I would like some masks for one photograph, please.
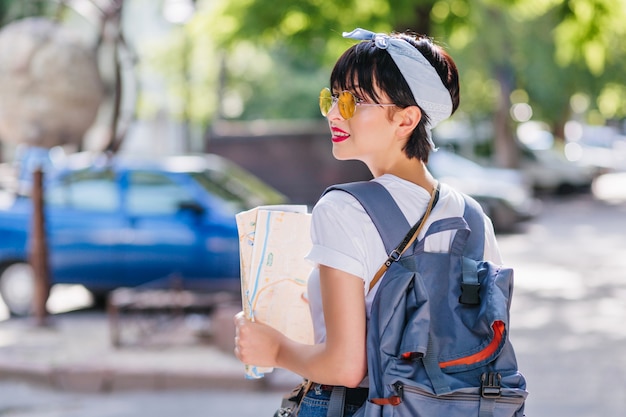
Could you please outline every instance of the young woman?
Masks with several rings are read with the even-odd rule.
[[[423,215],[437,182],[425,166],[433,146],[430,130],[456,110],[459,103],[458,69],[450,56],[426,37],[406,34],[376,34],[359,28],[343,36],[361,41],[347,50],[338,60],[331,74],[329,89],[323,89],[320,95],[320,109],[329,122],[334,157],[340,160],[360,160],[367,165],[374,178],[389,191],[411,225]],[[248,321],[240,313],[235,319],[237,332],[235,354],[243,363],[285,368],[314,382],[301,404],[299,416],[325,416],[333,386],[350,387],[346,401],[345,415],[350,417],[366,397],[366,371],[366,323],[377,286],[369,291],[369,282],[387,257],[382,241],[370,218],[353,196],[341,191],[330,191],[321,198],[313,210],[311,232],[313,247],[307,258],[317,265],[310,278],[308,293],[314,324],[316,345],[297,344],[275,330],[261,323]],[[424,230],[437,219],[463,215],[465,201],[458,192],[442,184],[439,199]],[[485,217],[485,259],[501,264],[491,221]],[[425,244],[428,251],[443,252],[448,250],[452,232],[433,235]]]

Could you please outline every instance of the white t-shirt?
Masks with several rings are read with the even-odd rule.
[[[387,258],[387,254],[379,234],[370,218],[358,201],[348,193],[336,190],[323,195],[312,211],[311,235],[313,246],[306,258],[317,265],[325,265],[351,274],[363,279],[367,314],[368,319],[377,286],[368,292],[370,281]],[[393,175],[387,174],[373,180],[381,184],[389,191],[409,223],[413,225],[422,217],[430,199],[430,194],[423,188]],[[463,196],[451,187],[441,183],[439,199],[417,239],[422,239],[431,223],[444,218],[462,216],[465,208]],[[312,313],[316,344],[323,342],[326,334],[323,312],[318,268],[314,268],[309,279],[308,297]],[[485,234],[484,259],[498,264],[502,263],[491,221],[485,215]],[[429,252],[447,252],[454,236],[455,231],[445,231],[429,236],[425,243],[425,250]]]

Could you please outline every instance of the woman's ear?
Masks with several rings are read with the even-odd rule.
[[[399,122],[397,126],[398,132],[398,137],[406,137],[410,136],[413,131],[417,126],[421,119],[422,113],[418,106],[409,106],[397,112],[395,116]]]

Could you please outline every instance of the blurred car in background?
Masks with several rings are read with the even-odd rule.
[[[46,173],[44,189],[46,233],[51,284],[80,284],[92,292],[97,299],[120,287],[132,287],[175,277],[184,288],[206,291],[238,289],[240,278],[239,242],[234,213],[260,205],[285,203],[285,197],[226,159],[213,155],[170,156],[159,159],[142,160],[119,156],[108,158],[102,155],[77,154],[68,158],[63,168]],[[33,272],[28,262],[31,250],[30,232],[33,207],[30,196],[14,195],[11,199],[3,198],[0,216],[0,294],[13,315],[29,314],[32,304],[34,281]]]
[[[553,194],[563,194],[589,191],[597,171],[587,164],[581,163],[565,153],[557,143],[547,124],[533,121],[523,123],[517,126],[515,143],[519,151],[516,168],[529,184],[534,193]],[[444,123],[436,128],[434,132],[436,143],[441,146],[449,146],[459,150],[459,153],[466,155],[476,155],[476,159],[483,158],[487,164],[492,164],[495,159],[493,144],[494,133],[492,123],[480,123],[476,125],[461,121]]]
[[[531,183],[535,191],[556,194],[564,194],[589,191],[597,170],[588,164],[583,164],[571,157],[573,152],[567,152],[567,145],[564,153],[557,144],[548,124],[532,121],[520,124],[517,129],[518,144],[520,151],[520,168]]]
[[[554,148],[542,149],[534,149],[521,145],[520,168],[531,183],[534,190],[540,192],[555,194],[566,194],[578,192],[588,192],[595,176],[595,170],[591,167],[582,165],[578,163],[568,160],[563,153]]]
[[[430,154],[428,166],[432,174],[440,181],[448,184],[460,191],[471,196],[479,202],[485,212],[492,220],[496,232],[512,232],[518,224],[534,217],[539,212],[540,204],[533,196],[533,190],[519,171],[484,167],[466,158],[441,148]]]
[[[617,127],[609,126],[596,126],[584,125],[578,122],[571,121],[566,123],[565,127],[566,139],[564,150],[566,157],[570,160],[592,168],[598,175],[611,172],[622,172],[626,171],[626,135],[622,134]]]

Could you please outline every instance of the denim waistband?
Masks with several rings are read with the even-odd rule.
[[[346,392],[345,403],[353,405],[359,405],[363,404],[366,400],[369,392],[368,388],[346,388]],[[310,390],[316,392],[318,395],[322,393],[329,397],[333,390],[334,386],[330,385],[320,384],[313,384]]]

